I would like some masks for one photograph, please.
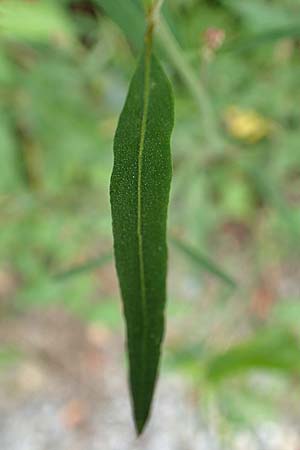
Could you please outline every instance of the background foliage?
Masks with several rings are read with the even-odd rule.
[[[157,45],[175,87],[176,106],[176,125],[173,140],[174,174],[169,235],[180,242],[170,253],[169,335],[164,368],[184,372],[199,392],[216,405],[222,419],[234,426],[279,412],[292,384],[298,396],[300,293],[299,287],[300,179],[300,117],[299,0],[253,0],[247,3],[236,0],[165,0],[164,23],[158,32]],[[142,12],[139,0],[121,1],[9,1],[0,2],[0,198],[1,212],[0,245],[1,303],[2,321],[33,308],[49,307],[55,304],[76,314],[84,320],[100,322],[117,329],[122,325],[118,296],[111,262],[111,225],[108,189],[112,163],[112,140],[143,31]],[[261,372],[268,374],[268,386],[253,383]],[[0,361],[16,358],[4,347],[0,352]]]

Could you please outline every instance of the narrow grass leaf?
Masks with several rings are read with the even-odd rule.
[[[69,269],[65,271],[60,272],[54,275],[53,278],[56,281],[66,281],[74,277],[83,275],[101,267],[112,260],[112,253],[110,252],[96,258],[88,261],[83,264],[78,265],[74,266]]]
[[[202,270],[204,270],[217,278],[232,288],[236,288],[237,284],[235,280],[213,261],[207,256],[201,253],[196,249],[192,247],[188,244],[177,238],[171,236],[171,241],[174,246],[182,253],[195,265]]]
[[[247,34],[249,35],[238,39],[234,39],[222,48],[220,53],[235,52],[239,53],[245,52],[259,48],[263,45],[267,44],[274,43],[279,40],[288,38],[293,39],[298,39],[300,36],[300,24],[297,25],[282,27],[267,31],[254,34]]]
[[[260,333],[252,339],[246,342],[239,344],[224,352],[211,358],[207,365],[207,375],[209,380],[214,382],[221,381],[227,377],[247,372],[251,370],[277,370],[290,373],[299,372],[300,368],[299,360],[300,352],[300,345],[299,341],[295,335],[289,331],[284,329],[268,330]]]
[[[174,119],[172,90],[169,82],[151,48],[148,44],[143,52],[131,83],[127,99],[119,121],[114,144],[114,166],[111,181],[111,200],[115,256],[127,327],[127,341],[129,357],[129,374],[133,407],[137,432],[141,433],[148,418],[157,376],[162,340],[164,332],[164,312],[166,296],[167,255],[166,232],[167,213],[172,172],[170,146],[170,140]]]

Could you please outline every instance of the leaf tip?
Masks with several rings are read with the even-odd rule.
[[[134,415],[134,419],[136,434],[139,439],[143,433],[148,423],[150,412],[150,406],[148,407],[142,411],[139,412],[135,411]]]
[[[138,438],[143,434],[145,427],[147,423],[147,417],[137,418],[136,416],[135,421],[135,425],[136,433]]]

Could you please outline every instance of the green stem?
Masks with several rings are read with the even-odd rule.
[[[144,0],[144,6],[147,13],[150,11],[154,12],[155,10],[155,14],[159,14],[159,12],[161,8],[164,1],[165,0]]]
[[[224,147],[224,141],[219,130],[219,126],[208,94],[201,82],[201,80],[195,74],[193,69],[186,60],[184,55],[178,43],[173,35],[164,19],[161,17],[157,31],[157,32],[160,43],[163,47],[177,71],[181,76],[187,87],[195,99],[202,115],[206,139],[209,145],[216,151],[221,151]]]

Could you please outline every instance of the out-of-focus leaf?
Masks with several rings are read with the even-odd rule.
[[[131,43],[134,44],[135,48],[139,50],[142,48],[144,39],[143,39],[145,28],[145,22],[143,13],[142,9],[138,7],[137,3],[130,0],[129,1],[119,0],[96,0],[96,3],[102,7],[107,15],[121,28]]]
[[[275,305],[272,311],[270,319],[275,326],[279,325],[288,327],[296,331],[300,331],[300,297],[299,299],[289,300],[283,300],[275,304]]]
[[[254,426],[271,420],[276,419],[276,413],[275,402],[271,395],[269,396],[262,392],[259,392],[251,387],[229,387],[227,383],[226,385],[218,385],[223,387],[218,390],[218,403],[221,411],[227,422],[235,426],[245,427],[249,428],[249,424]]]
[[[1,161],[5,161],[5,164],[3,164],[1,169],[0,184],[0,192],[10,192],[15,189],[18,185],[18,172],[16,168],[16,142],[15,137],[12,132],[12,128],[7,117],[1,107],[0,112],[0,157]]]
[[[127,326],[131,389],[137,432],[141,433],[148,418],[157,376],[161,344],[164,331],[164,311],[166,299],[167,251],[166,234],[167,213],[172,172],[171,163],[170,140],[174,119],[172,90],[169,82],[151,48],[148,43],[141,57],[130,87],[128,96],[118,124],[114,145],[114,167],[111,182],[111,200],[116,264],[122,295]]]
[[[241,37],[230,42],[221,49],[221,53],[232,52],[242,52],[258,48],[266,44],[275,42],[281,39],[290,38],[300,38],[300,24],[297,25],[289,26],[271,30],[268,31]]]
[[[89,322],[94,323],[100,323],[111,329],[115,329],[119,331],[121,327],[122,315],[120,311],[119,302],[115,299],[109,299],[107,300],[102,300],[92,305],[88,305],[88,309],[86,306],[86,313],[84,316]]]
[[[195,379],[200,380],[203,374],[203,364],[200,363],[207,358],[207,349],[203,343],[199,343],[186,346],[182,347],[176,342],[176,346],[169,346],[168,351],[166,358],[166,365],[170,367],[170,369],[175,369],[179,370],[189,376],[191,376]]]
[[[179,239],[171,236],[171,241],[174,246],[179,250],[194,264],[199,268],[213,275],[231,287],[236,289],[237,285],[235,280],[230,276],[219,266],[207,256],[202,254],[198,250]]]
[[[300,370],[300,345],[299,341],[294,334],[286,330],[275,329],[262,332],[247,342],[242,343],[233,347],[221,354],[214,356],[208,361],[206,371],[208,379],[214,382],[221,381],[230,376],[256,369],[269,370],[278,370],[290,373]]]
[[[294,212],[289,206],[282,195],[280,187],[276,186],[275,180],[271,179],[266,174],[256,167],[244,167],[250,177],[254,180],[256,188],[267,203],[273,207],[278,212],[279,216],[283,223],[285,223],[291,232],[291,237],[295,245],[298,244],[299,230],[300,230],[299,225],[300,224],[299,217]]]
[[[4,347],[0,347],[0,369],[6,366],[8,366],[17,363],[22,357],[22,353],[17,349],[13,347],[6,346]]]
[[[70,22],[56,2],[38,1],[40,2],[26,2],[19,0],[8,0],[0,3],[0,36],[11,38],[24,39],[32,41],[49,41],[49,39],[57,37],[69,39],[72,35]]]
[[[222,0],[223,3],[241,18],[246,26],[254,31],[264,31],[273,29],[279,27],[294,25],[299,21],[297,17],[292,10],[285,6],[283,6],[262,0],[251,0],[251,2],[245,2],[238,0]]]
[[[0,47],[0,80],[1,84],[3,83],[7,83],[11,82],[14,74],[13,68],[11,62],[3,50],[4,49]]]
[[[112,260],[112,253],[110,252],[100,257],[90,260],[83,264],[75,266],[63,272],[55,274],[53,278],[57,281],[64,281],[68,280],[73,277],[83,275],[101,267]]]

